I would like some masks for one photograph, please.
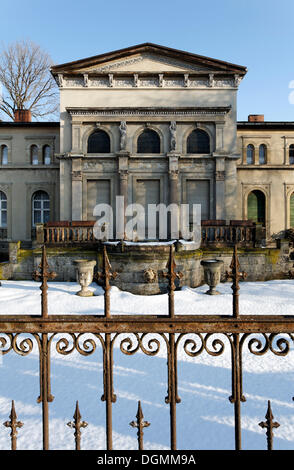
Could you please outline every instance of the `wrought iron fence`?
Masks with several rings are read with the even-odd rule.
[[[233,303],[233,314],[224,315],[177,315],[175,311],[174,295],[176,278],[182,275],[177,271],[174,256],[174,246],[170,247],[169,261],[164,274],[168,281],[168,315],[112,315],[110,307],[110,280],[117,274],[112,272],[105,245],[104,246],[102,271],[96,274],[104,290],[104,315],[48,315],[48,280],[54,279],[55,273],[50,271],[46,255],[45,245],[43,248],[41,262],[33,278],[41,281],[41,315],[0,316],[0,351],[4,356],[12,351],[26,357],[36,344],[39,352],[39,366],[40,394],[37,400],[42,405],[42,428],[43,450],[49,450],[49,405],[54,399],[51,390],[51,351],[54,344],[58,354],[69,355],[75,350],[83,356],[91,355],[99,345],[103,350],[103,393],[101,399],[106,405],[106,434],[107,450],[112,450],[112,417],[113,405],[116,401],[113,383],[113,354],[114,344],[118,342],[122,353],[129,355],[133,355],[140,350],[148,356],[156,356],[164,343],[167,353],[167,394],[165,401],[170,411],[170,446],[172,450],[177,450],[177,406],[181,400],[178,394],[178,355],[181,348],[189,357],[196,357],[205,352],[214,357],[219,356],[228,348],[230,352],[232,393],[229,399],[234,409],[235,449],[241,450],[241,406],[246,400],[243,390],[242,379],[242,359],[244,348],[248,348],[250,353],[260,356],[270,352],[277,356],[286,356],[290,349],[290,343],[294,341],[294,317],[279,315],[239,315],[239,279],[245,277],[245,273],[240,271],[236,245],[235,247],[230,269],[226,274],[228,279],[232,278]],[[274,419],[269,401],[264,423],[255,423],[266,430],[267,444],[268,451],[273,448],[274,429],[280,425]],[[82,418],[77,401],[72,423],[67,423],[74,431],[76,450],[81,449],[81,431],[88,425]],[[25,424],[17,418],[13,400],[10,415],[4,425],[11,430],[11,450],[17,449],[17,430]],[[138,449],[143,449],[143,429],[151,424],[144,420],[141,404],[139,401],[136,419],[129,424],[137,429]],[[281,333],[285,333],[287,337],[280,337]]]

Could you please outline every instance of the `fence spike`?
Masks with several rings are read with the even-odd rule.
[[[106,244],[103,247],[103,259],[102,272],[97,272],[94,276],[94,280],[98,283],[102,280],[102,285],[104,292],[104,311],[106,317],[110,317],[110,300],[109,291],[111,287],[110,284],[110,279],[115,279],[118,273],[110,270],[112,269],[107,253]]]
[[[240,278],[244,279],[247,277],[247,273],[244,271],[240,271],[240,266],[237,249],[237,244],[235,244],[232,259],[230,266],[231,271],[226,271],[226,280],[232,279],[233,281],[232,285],[233,297],[233,317],[238,319],[239,315],[239,282]]]
[[[40,288],[41,292],[42,301],[41,305],[42,317],[45,318],[48,316],[48,304],[47,295],[48,287],[47,280],[52,280],[58,275],[53,271],[49,271],[49,264],[47,258],[46,249],[44,244],[42,247],[42,255],[41,262],[38,267],[33,273],[33,279],[37,281],[42,281]]]
[[[168,286],[169,309],[169,315],[172,319],[174,316],[174,292],[176,288],[175,283],[175,279],[180,279],[184,276],[182,272],[177,272],[175,271],[176,267],[176,265],[174,257],[174,250],[175,248],[173,243],[171,246],[170,244],[169,259],[167,265],[168,272],[162,272],[162,277],[167,278],[169,283]]]
[[[270,400],[268,400],[268,406],[266,416],[265,414],[266,421],[258,423],[261,428],[266,428],[267,444],[267,450],[273,450],[273,439],[274,435],[273,434],[273,428],[277,428],[281,425],[277,422],[274,422],[274,417],[272,413]]]
[[[80,450],[81,442],[81,428],[86,428],[88,425],[88,423],[84,421],[81,421],[81,414],[79,408],[78,402],[77,400],[75,411],[73,416],[74,420],[73,422],[68,422],[67,425],[68,426],[75,429],[74,438],[75,436],[75,448],[76,450]]]
[[[3,423],[4,427],[10,427],[11,429],[10,438],[11,436],[11,450],[16,450],[17,446],[17,435],[18,433],[17,428],[21,428],[24,424],[20,421],[17,421],[17,416],[16,414],[14,400],[12,400],[12,405],[11,409],[10,416],[9,415],[10,420]]]
[[[144,421],[144,418],[141,406],[141,402],[139,400],[138,402],[138,407],[136,416],[137,420],[129,423],[130,425],[131,426],[138,429],[137,433],[138,439],[138,450],[143,450],[143,429],[150,426],[150,422]]]

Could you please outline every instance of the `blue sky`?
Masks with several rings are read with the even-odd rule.
[[[290,83],[294,78],[293,44],[294,14],[294,0],[288,0],[221,0],[212,0],[205,2],[201,0],[149,0],[144,2],[137,0],[51,0],[47,2],[40,0],[2,0],[0,8],[1,16],[1,44],[28,38],[41,45],[51,56],[55,63],[62,63],[145,42],[152,42],[247,66],[248,72],[239,89],[238,104],[238,120],[247,120],[248,114],[264,114],[266,120],[294,121],[294,104],[289,103]]]

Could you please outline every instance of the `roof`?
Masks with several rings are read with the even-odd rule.
[[[249,130],[269,130],[290,129],[294,130],[294,121],[274,121],[254,122],[242,121],[238,121],[237,123],[237,127],[238,129]]]
[[[147,42],[129,47],[78,60],[57,65],[51,67],[52,74],[73,72],[79,69],[97,65],[110,61],[130,56],[135,54],[147,52],[162,55],[195,64],[205,66],[210,68],[243,75],[247,72],[247,68],[243,66],[212,58],[168,47]]]
[[[30,127],[34,128],[51,127],[60,127],[60,123],[59,121],[45,122],[47,121],[41,122],[42,121],[34,122],[24,122],[4,121],[0,121],[0,127],[15,127],[13,128],[22,127]]]

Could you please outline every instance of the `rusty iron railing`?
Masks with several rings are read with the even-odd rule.
[[[41,315],[0,315],[0,353],[6,355],[12,351],[26,357],[37,345],[39,357],[40,394],[37,401],[42,404],[43,442],[43,450],[49,450],[49,404],[55,399],[51,393],[51,351],[54,344],[57,353],[66,356],[76,351],[85,357],[93,353],[98,346],[102,348],[103,356],[103,393],[101,399],[106,405],[106,434],[107,450],[112,450],[112,411],[117,398],[114,392],[113,373],[114,368],[113,353],[114,345],[118,343],[121,352],[127,355],[133,355],[140,350],[148,356],[156,356],[164,344],[167,352],[167,394],[165,401],[170,410],[170,446],[172,450],[177,449],[177,406],[181,400],[178,394],[178,357],[180,350],[192,358],[205,352],[214,357],[219,356],[229,347],[231,367],[232,392],[229,400],[234,406],[235,449],[239,451],[242,447],[242,421],[241,406],[246,400],[243,390],[242,358],[245,347],[253,355],[260,356],[270,352],[277,356],[286,356],[290,350],[290,344],[294,342],[294,317],[281,315],[240,315],[238,298],[239,294],[239,279],[245,277],[245,273],[240,273],[236,246],[235,245],[230,272],[226,275],[233,279],[233,314],[223,315],[177,315],[174,302],[175,278],[182,276],[177,270],[174,258],[174,245],[170,247],[167,273],[161,273],[168,280],[168,315],[111,315],[109,283],[113,275],[106,249],[104,247],[102,271],[98,277],[104,288],[105,310],[104,315],[48,315],[48,279],[53,279],[54,275],[49,268],[44,244],[42,258],[38,271],[34,273],[35,278],[41,280]],[[270,451],[273,447],[273,431],[279,424],[274,421],[269,402],[265,422],[255,424],[266,429],[267,447]],[[136,417],[129,425],[137,429],[138,448],[143,450],[143,429],[151,424],[144,419],[140,401]],[[67,424],[74,429],[75,447],[78,451],[81,447],[81,430],[88,424],[82,420],[77,402],[73,422]],[[16,449],[17,429],[26,424],[18,421],[13,400],[9,421],[4,422],[5,426],[11,428],[11,449]],[[71,345],[67,336],[71,336]]]

